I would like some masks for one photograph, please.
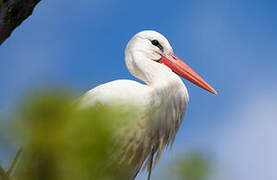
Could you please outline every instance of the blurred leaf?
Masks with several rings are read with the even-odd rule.
[[[125,166],[118,163],[113,157],[116,147],[114,142],[115,130],[120,123],[124,123],[124,116],[122,116],[122,109],[98,105],[93,106],[86,110],[78,110],[67,95],[63,92],[52,92],[50,93],[44,93],[27,98],[16,117],[13,130],[20,141],[27,143],[25,150],[16,170],[16,177],[20,179],[61,180],[80,179],[84,180],[95,179],[124,179]]]
[[[212,166],[208,158],[202,153],[195,151],[183,156],[180,156],[178,160],[173,166],[173,168],[171,168],[171,174],[179,179],[186,180],[207,180],[211,172],[211,166]]]
[[[0,164],[0,180],[9,180],[9,178],[5,171]]]

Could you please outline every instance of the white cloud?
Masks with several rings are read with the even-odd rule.
[[[260,180],[262,179],[273,180],[277,179],[277,173],[276,169],[277,165],[277,130],[276,132],[277,124],[277,88],[264,84],[257,87],[252,87],[250,91],[241,100],[233,110],[233,111],[225,114],[225,119],[227,116],[228,122],[220,131],[221,140],[216,148],[219,163],[218,164],[220,170],[226,168],[233,175],[232,179],[241,180],[249,179],[254,180]],[[227,177],[223,178],[227,180]]]

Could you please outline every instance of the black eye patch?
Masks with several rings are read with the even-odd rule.
[[[152,40],[151,43],[155,46],[157,46],[163,53],[164,49],[161,44],[160,44],[158,40]]]

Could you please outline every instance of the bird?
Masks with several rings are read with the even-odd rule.
[[[122,129],[128,129],[132,128],[131,133],[123,134],[120,138],[126,148],[121,150],[124,155],[122,158],[132,164],[135,170],[132,175],[133,180],[142,169],[148,169],[148,179],[150,179],[152,170],[158,163],[165,147],[172,146],[177,132],[182,122],[189,98],[187,89],[180,76],[213,94],[218,94],[210,85],[182,60],[175,55],[169,41],[161,34],[153,30],[144,30],[134,35],[128,43],[125,49],[125,63],[130,73],[141,82],[125,79],[112,81],[98,86],[90,90],[81,96],[79,106],[82,108],[90,107],[97,103],[112,106],[133,106],[136,112],[134,118],[128,120],[133,126],[119,127]]]

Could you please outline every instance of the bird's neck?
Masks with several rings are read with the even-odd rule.
[[[137,52],[126,56],[126,64],[128,68],[128,69],[132,75],[144,82],[149,86],[156,88],[165,88],[168,86],[172,87],[172,84],[183,86],[184,86],[183,82],[182,81],[171,69],[164,65],[154,61],[146,57],[143,53]]]

